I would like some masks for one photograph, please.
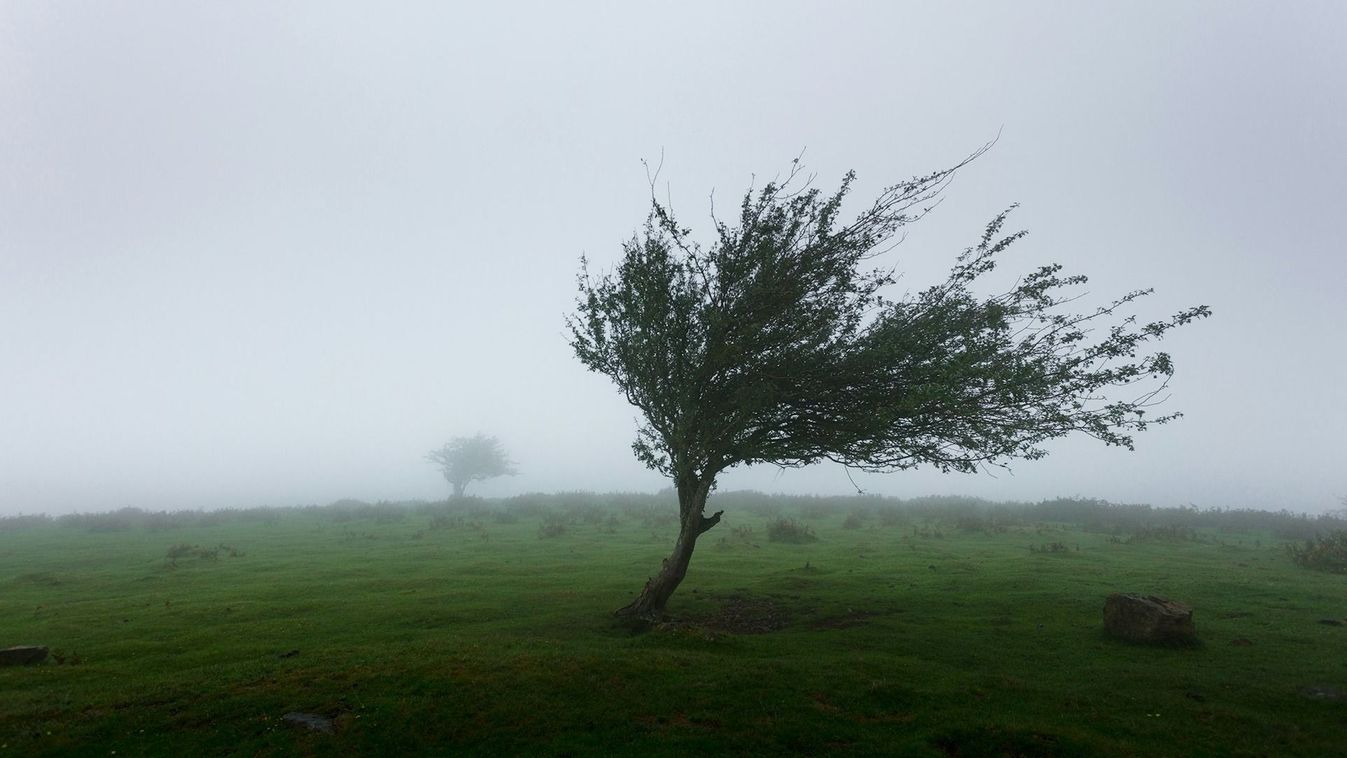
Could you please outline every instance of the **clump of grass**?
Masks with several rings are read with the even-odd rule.
[[[1039,545],[1030,545],[1030,551],[1036,553],[1054,554],[1071,552],[1069,547],[1061,542],[1055,542]]]
[[[223,552],[230,557],[237,557],[243,555],[238,549],[222,544],[212,548],[204,548],[199,545],[193,545],[185,543],[179,543],[172,546],[164,556],[164,560],[168,561],[168,565],[178,565],[178,560],[220,560],[220,553]]]
[[[858,529],[864,526],[865,519],[867,514],[861,510],[852,510],[847,515],[842,524],[843,528],[848,529]]]
[[[540,539],[554,538],[562,536],[568,532],[569,519],[565,514],[555,513],[548,513],[540,526],[538,534]]]
[[[172,546],[167,550],[166,559],[170,566],[177,566],[180,559],[202,560],[218,560],[221,553],[229,557],[239,557],[244,554],[236,548],[228,545],[222,544],[209,548],[187,543],[180,543]]]
[[[779,517],[768,524],[767,531],[769,541],[796,544],[807,543],[817,541],[817,536],[809,526],[790,518]]]
[[[1332,532],[1306,540],[1303,545],[1288,545],[1287,549],[1292,559],[1296,564],[1306,568],[1337,573],[1347,573],[1347,530],[1337,530]]]
[[[168,549],[166,557],[174,566],[178,560],[184,558],[207,559],[218,559],[218,549],[209,549],[196,545],[185,543],[181,543],[172,546]]]

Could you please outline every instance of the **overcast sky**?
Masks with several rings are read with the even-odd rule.
[[[1207,303],[1215,314],[1164,341],[1178,368],[1168,405],[1186,418],[1142,435],[1132,453],[1084,439],[1059,440],[1046,461],[1022,462],[994,478],[920,471],[855,477],[867,491],[904,496],[945,493],[1032,500],[1068,494],[1158,504],[1332,510],[1347,491],[1347,264],[1341,232],[1347,176],[1347,3],[524,3],[24,2],[0,2],[0,512],[239,506],[444,497],[449,488],[422,455],[457,434],[495,433],[518,461],[521,475],[477,486],[480,495],[563,490],[659,490],[665,483],[631,456],[636,414],[602,376],[585,373],[563,334],[580,255],[605,268],[645,217],[650,196],[641,159],[665,160],[658,184],[688,221],[705,231],[711,191],[728,204],[754,180],[782,172],[799,153],[824,189],[855,168],[857,202],[899,179],[951,165],[999,133],[999,144],[957,176],[940,205],[891,256],[912,291],[936,281],[995,213],[1018,201],[1011,223],[1032,232],[1001,263],[1012,272],[1054,262],[1090,277],[1090,298],[1155,287],[1139,309],[1144,319]],[[855,491],[838,466],[737,470],[722,477],[721,488],[829,494]]]

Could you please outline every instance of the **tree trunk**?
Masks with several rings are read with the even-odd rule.
[[[467,481],[461,482],[453,482],[453,499],[459,499],[463,497],[467,486]]]
[[[664,616],[666,604],[685,576],[698,537],[719,523],[723,510],[708,518],[702,514],[713,480],[701,481],[691,480],[686,483],[680,482],[678,488],[680,511],[680,531],[672,554],[664,560],[660,571],[648,580],[642,591],[633,602],[615,612],[616,616],[636,622],[651,623],[660,621]]]

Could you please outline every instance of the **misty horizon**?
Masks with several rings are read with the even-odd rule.
[[[495,434],[520,473],[475,484],[469,494],[492,498],[532,492],[662,491],[669,483],[631,455],[639,412],[576,360],[563,334],[582,254],[600,271],[611,267],[650,209],[645,161],[660,166],[657,188],[706,241],[712,207],[733,208],[745,190],[787,170],[798,155],[825,192],[856,170],[851,211],[891,183],[953,165],[999,134],[996,147],[959,172],[937,208],[878,262],[902,272],[895,296],[936,283],[994,215],[1018,202],[1009,225],[1031,232],[1000,264],[1006,279],[1052,262],[1089,276],[1085,304],[1153,286],[1138,308],[1143,320],[1206,303],[1215,315],[1158,343],[1178,367],[1162,409],[1185,417],[1139,435],[1134,453],[1075,436],[1048,444],[1049,457],[971,476],[920,470],[870,475],[829,464],[793,470],[759,466],[725,472],[718,489],[791,494],[962,495],[998,502],[1077,497],[1156,505],[1328,512],[1343,508],[1347,381],[1338,201],[1347,194],[1347,54],[1337,40],[1347,13],[1337,6],[1117,9],[983,6],[974,24],[946,8],[787,4],[717,7],[717,25],[699,15],[614,6],[586,13],[540,5],[521,15],[506,9],[406,5],[371,18],[352,5],[309,14],[257,5],[193,8],[149,3],[119,10],[11,4],[0,18],[0,514],[211,508],[445,499],[449,486],[424,456],[455,436]],[[967,50],[950,57],[945,41],[958,38]]]

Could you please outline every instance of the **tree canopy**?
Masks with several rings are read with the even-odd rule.
[[[836,192],[825,194],[801,180],[798,160],[787,178],[745,193],[733,224],[714,217],[714,239],[705,246],[655,197],[644,228],[625,243],[615,271],[595,275],[583,259],[576,313],[568,320],[571,345],[584,366],[608,376],[645,418],[633,447],[641,461],[671,477],[679,491],[684,530],[678,550],[716,523],[701,513],[717,474],[736,465],[762,463],[791,467],[829,460],[867,471],[892,471],[924,465],[965,473],[1018,458],[1040,458],[1046,441],[1078,431],[1110,445],[1132,448],[1134,434],[1180,414],[1150,415],[1175,368],[1167,353],[1142,350],[1176,327],[1210,314],[1205,306],[1191,307],[1162,320],[1141,324],[1126,309],[1151,290],[1136,290],[1080,314],[1069,309],[1086,277],[1065,274],[1057,263],[1036,268],[1000,294],[980,294],[976,285],[997,266],[998,256],[1026,233],[1005,231],[1010,208],[991,219],[976,242],[958,255],[946,280],[911,295],[891,297],[895,272],[869,263],[889,248],[903,227],[924,216],[957,170],[981,154],[981,150],[954,167],[891,185],[850,220],[840,218],[855,173],[847,173]],[[646,617],[663,611],[663,600],[641,603],[629,611]]]
[[[426,459],[439,466],[445,478],[453,487],[453,497],[462,497],[470,483],[518,473],[498,439],[492,436],[479,433],[471,437],[455,437],[439,449],[428,452]]]

